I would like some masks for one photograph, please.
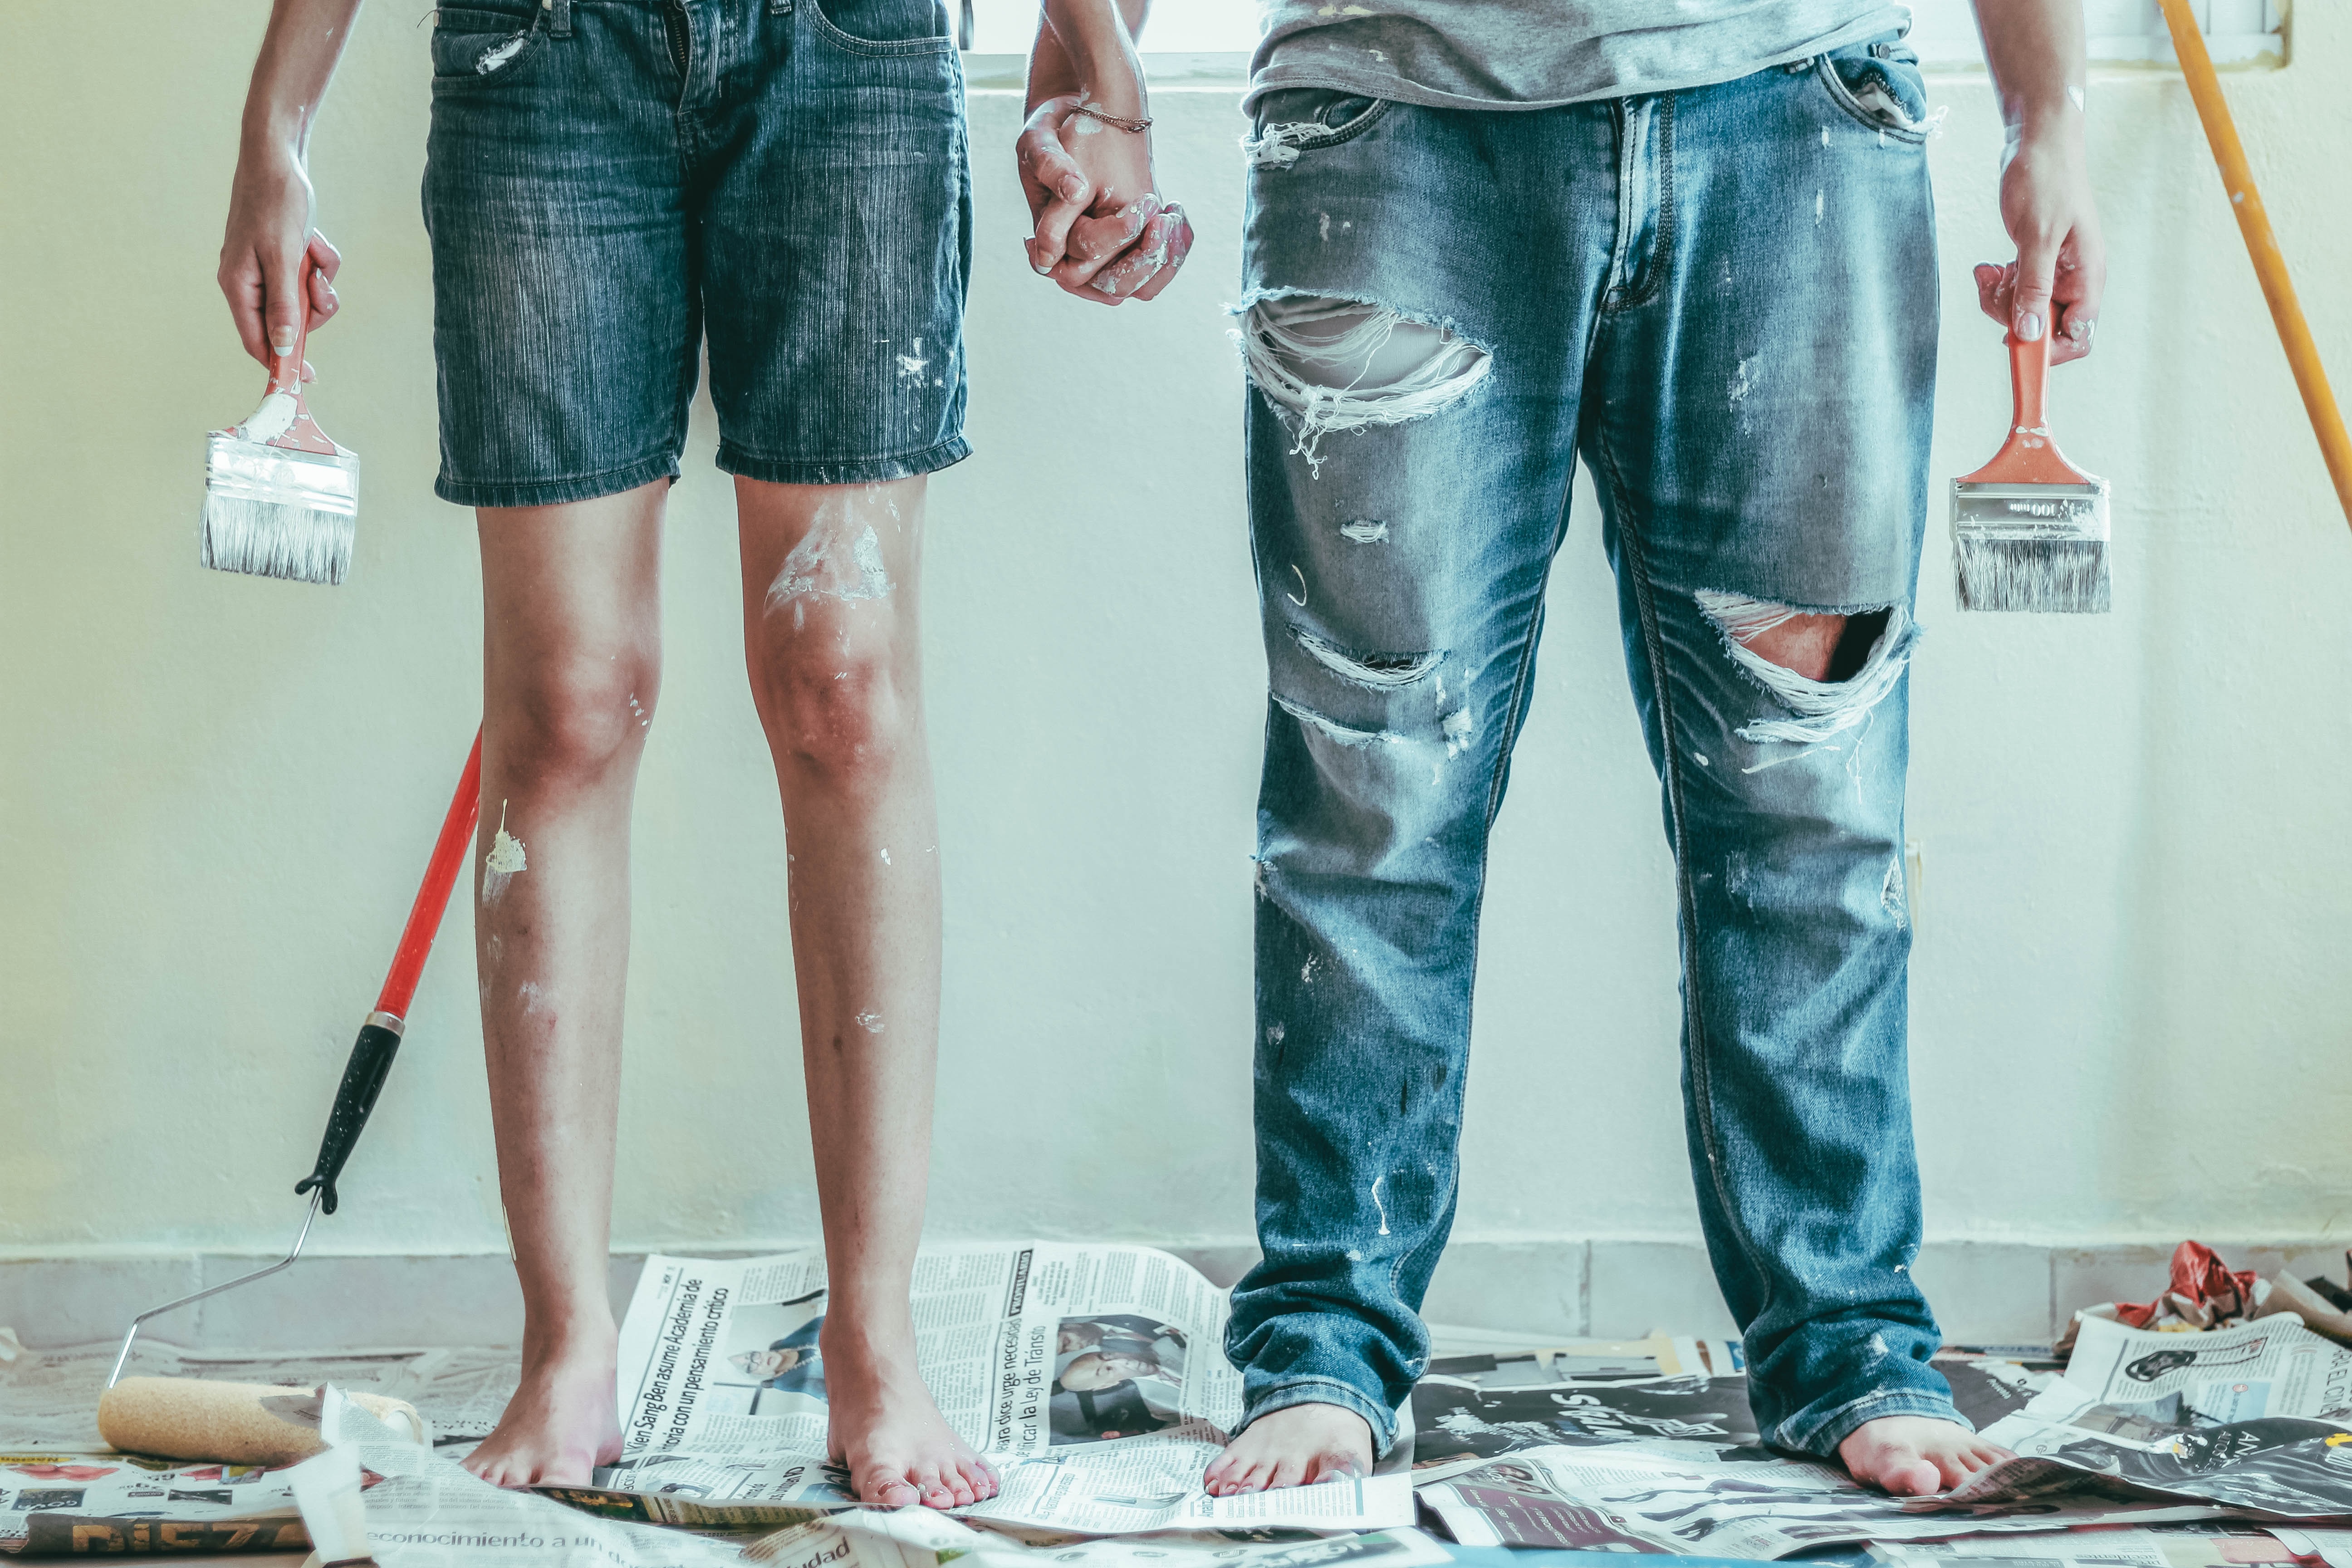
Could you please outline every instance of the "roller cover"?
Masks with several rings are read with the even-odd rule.
[[[320,1389],[142,1376],[125,1377],[101,1395],[97,1415],[100,1433],[107,1443],[121,1451],[167,1458],[272,1467],[293,1464],[324,1449],[320,1429]],[[421,1443],[429,1440],[425,1424],[413,1405],[397,1399],[362,1393],[346,1395],[392,1427]]]

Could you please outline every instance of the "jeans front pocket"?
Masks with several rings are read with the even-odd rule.
[[[1302,153],[1339,145],[1371,129],[1393,109],[1395,101],[1326,89],[1293,88],[1265,93],[1255,108],[1254,134],[1243,143],[1247,163],[1254,167],[1286,168],[1296,163]]]
[[[810,15],[814,30],[828,44],[854,54],[875,56],[947,53],[955,48],[944,5],[938,0],[799,0]]]
[[[1924,79],[1915,61],[1871,50],[1824,55],[1816,63],[1816,76],[1833,103],[1866,128],[1912,145],[1924,145],[1933,129],[1933,120],[1927,111]]]
[[[505,9],[478,6],[440,6],[436,11],[430,49],[435,89],[500,84],[518,79],[543,50],[549,37],[538,7]]]

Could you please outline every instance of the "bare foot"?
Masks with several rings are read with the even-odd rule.
[[[1253,1421],[1205,1470],[1203,1485],[1211,1495],[1224,1496],[1317,1482],[1338,1475],[1369,1475],[1373,1464],[1371,1432],[1365,1419],[1343,1406],[1323,1403],[1309,1403],[1282,1408]]]
[[[940,1510],[967,1505],[995,1496],[1000,1487],[995,1471],[949,1426],[916,1371],[911,1339],[898,1353],[852,1352],[845,1344],[836,1348],[829,1320],[823,1350],[832,1456],[847,1468],[861,1502],[893,1510],[920,1503]]]
[[[466,1469],[501,1487],[593,1484],[593,1469],[619,1458],[622,1442],[616,1410],[615,1343],[610,1330],[583,1348],[537,1358],[527,1352],[522,1378],[493,1433],[461,1460]]]
[[[1855,1480],[1897,1496],[1926,1496],[1953,1489],[1984,1468],[2013,1457],[2010,1451],[1980,1440],[1974,1433],[1954,1422],[1936,1417],[1896,1415],[1867,1421],[1840,1443],[1839,1457]]]

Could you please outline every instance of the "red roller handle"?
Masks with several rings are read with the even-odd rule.
[[[478,820],[481,764],[481,741],[478,730],[375,1007],[376,1012],[404,1020],[457,877],[468,862]]]

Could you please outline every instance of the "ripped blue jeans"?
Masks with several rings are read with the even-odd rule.
[[[1677,867],[1685,1128],[1707,1248],[1745,1342],[1759,1430],[1776,1446],[1825,1455],[1864,1421],[1899,1413],[1960,1420],[1929,1361],[1939,1332],[1910,1271],[1922,1224],[1906,1068],[1907,915],[1903,853],[1908,665],[1925,510],[1938,300],[1923,87],[1909,50],[1892,37],[1703,89],[1522,112],[1444,110],[1300,89],[1266,97],[1251,142],[1243,320],[1252,531],[1270,679],[1255,899],[1257,1217],[1265,1260],[1237,1287],[1227,1349],[1244,1372],[1249,1417],[1315,1400],[1356,1410],[1385,1450],[1430,1343],[1417,1312],[1454,1217],[1478,918],[1489,838],[1528,699],[1549,573],[1580,454],[1595,478],[1628,666]],[[1808,674],[1758,651],[1791,615],[1846,617],[1830,658]],[[1562,1146],[1596,1109],[1561,1100]]]

